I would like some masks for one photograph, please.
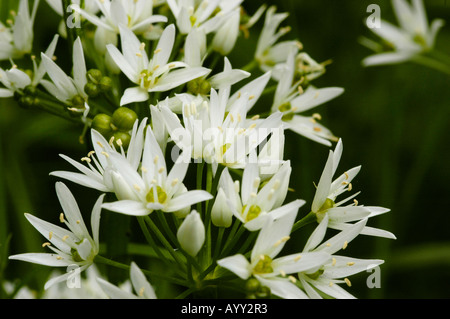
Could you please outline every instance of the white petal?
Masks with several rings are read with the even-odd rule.
[[[14,260],[18,260],[47,266],[56,267],[65,267],[74,262],[70,260],[59,259],[57,254],[43,253],[27,253],[25,254],[21,254],[10,256],[9,255],[9,259]]]
[[[241,278],[245,280],[249,278],[251,274],[252,271],[251,266],[247,259],[242,255],[238,254],[239,255],[236,255],[224,258],[217,261],[217,264],[222,267],[227,269],[234,273]]]
[[[131,88],[127,88],[124,92],[123,96],[121,98],[120,102],[120,106],[121,106],[135,102],[140,102],[147,101],[149,97],[148,92],[144,89],[140,87],[133,87]]]
[[[208,200],[214,198],[211,194],[203,190],[193,190],[181,194],[171,199],[168,205],[164,209],[164,211],[169,212],[174,212],[190,206],[194,204]]]
[[[134,262],[131,263],[130,274],[130,278],[136,293],[148,299],[156,299],[156,296],[153,288],[149,283],[146,278],[144,274]]]
[[[146,208],[143,203],[135,201],[129,200],[120,200],[122,201],[118,201],[110,203],[106,203],[102,204],[102,207],[108,210],[128,215],[135,216],[144,216],[148,215],[151,211]]]
[[[268,287],[273,295],[275,295],[284,299],[308,299],[308,296],[297,286],[288,279],[280,278],[275,278],[267,279],[261,276],[256,275],[256,278],[260,281],[262,285]]]

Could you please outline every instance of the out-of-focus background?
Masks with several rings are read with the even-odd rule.
[[[362,169],[352,184],[355,191],[363,191],[357,198],[361,205],[390,207],[390,213],[369,220],[369,225],[391,231],[397,236],[397,240],[360,236],[344,251],[353,257],[385,259],[381,269],[381,287],[368,289],[366,281],[371,273],[362,273],[352,277],[352,287],[346,289],[359,298],[450,298],[450,210],[449,206],[450,152],[449,142],[450,132],[450,76],[412,63],[366,68],[362,67],[361,60],[371,52],[357,41],[362,36],[374,38],[364,23],[368,16],[367,5],[374,3],[380,5],[382,18],[397,24],[390,1],[272,0],[265,3],[276,5],[279,12],[290,12],[289,16],[281,25],[293,27],[282,39],[299,39],[303,44],[304,50],[319,62],[330,59],[334,62],[328,66],[326,74],[314,82],[317,87],[335,86],[344,87],[344,95],[313,110],[322,115],[322,123],[343,139],[344,150],[337,174],[357,165],[362,165]],[[57,155],[62,153],[78,159],[88,152],[87,146],[77,143],[81,130],[69,122],[41,112],[19,108],[13,100],[0,99],[0,280],[19,280],[33,287],[42,287],[49,272],[49,268],[20,262],[10,262],[4,257],[17,253],[41,251],[42,238],[28,223],[23,216],[23,212],[29,212],[49,221],[56,221],[60,211],[54,188],[55,178],[49,176],[50,171],[73,169]],[[305,215],[314,195],[313,183],[318,181],[327,157],[329,148],[288,132],[286,142],[286,155],[293,163],[291,186],[296,192],[290,196],[305,199],[308,203],[299,213]],[[36,33],[35,42],[36,52],[45,50],[60,19],[42,0],[35,26]],[[237,42],[238,47],[230,57],[234,67],[244,66],[253,52],[262,23],[262,18],[250,32],[251,39]],[[450,24],[450,2],[443,0],[424,0],[429,19],[442,18]],[[79,201],[82,211],[90,211],[98,195],[70,184],[71,190],[84,201]],[[450,55],[450,25],[446,25],[437,36],[437,49]],[[63,51],[57,51],[58,61],[68,71],[71,66],[70,57]],[[1,0],[0,20],[5,21],[9,11],[7,1]],[[249,0],[244,2],[249,12],[254,12],[263,1]],[[305,236],[309,235],[313,228],[305,228]],[[64,43],[57,47],[64,50]],[[298,242],[301,249],[304,242]]]

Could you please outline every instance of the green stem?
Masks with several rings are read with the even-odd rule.
[[[99,255],[97,255],[94,260],[94,262],[103,264],[117,268],[129,271],[131,266],[118,262],[112,260]],[[145,275],[158,277],[166,280],[175,284],[183,286],[186,286],[186,282],[182,280],[177,279],[172,276],[167,276],[157,273],[143,269],[140,270],[145,274]]]
[[[446,64],[433,58],[422,55],[421,55],[413,58],[412,57],[412,62],[425,66],[430,68],[444,73],[450,75],[450,67]]]
[[[190,288],[186,290],[182,293],[178,295],[178,296],[174,298],[176,299],[184,299],[191,294],[197,290],[197,288],[193,287],[191,288]]]
[[[241,70],[249,72],[256,68],[259,64],[257,60],[252,60],[252,61],[248,63],[248,64],[241,68]]]
[[[292,233],[297,230],[309,224],[317,221],[317,217],[315,213],[314,212],[310,212],[304,217],[300,220],[298,221],[294,224],[292,229],[291,232]]]
[[[150,228],[151,230],[157,237],[163,245],[172,256],[179,265],[185,270],[186,264],[174,250],[173,248],[162,233],[149,216],[144,216],[144,219],[146,223]]]

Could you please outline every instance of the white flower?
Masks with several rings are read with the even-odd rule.
[[[42,62],[38,67],[35,57],[33,57],[33,72],[32,76],[17,68],[14,64],[11,69],[6,71],[0,68],[0,81],[6,88],[0,88],[0,97],[12,97],[14,94],[14,92],[21,91],[29,85],[36,86],[39,84],[45,75],[46,71]],[[53,56],[56,46],[58,38],[58,35],[55,35],[51,43],[45,52],[45,56]]]
[[[331,146],[330,140],[338,139],[333,135],[331,131],[316,121],[320,117],[317,113],[313,116],[307,116],[299,115],[299,113],[307,111],[337,97],[343,93],[344,89],[338,87],[316,88],[310,84],[304,92],[301,86],[302,79],[295,81],[295,69],[296,71],[295,61],[297,53],[297,48],[292,48],[288,55],[286,63],[281,67],[283,76],[279,80],[274,96],[274,100],[271,108],[272,112],[281,111],[283,114],[284,127],[291,130],[312,140],[325,145]]]
[[[52,81],[44,80],[46,79],[41,80],[41,83],[49,93],[62,102],[68,104],[71,110],[85,110],[85,102],[87,101],[88,97],[84,90],[84,88],[87,82],[86,73],[86,65],[81,40],[79,37],[74,41],[73,48],[73,78],[65,74],[63,70],[52,60],[52,56],[50,57],[43,53],[41,53],[42,63],[48,75]]]
[[[243,0],[230,0],[226,1],[214,0],[166,0],[176,20],[176,23],[178,28],[182,34],[187,34],[194,28],[203,29],[207,34],[216,31],[224,22],[228,20],[234,10],[239,7]]]
[[[205,241],[205,227],[202,220],[200,214],[194,210],[188,214],[179,227],[177,231],[177,238],[180,245],[182,249],[192,256],[195,257],[198,253],[202,247]]]
[[[174,25],[168,25],[164,30],[153,53],[152,59],[148,59],[145,47],[139,40],[133,32],[126,28],[119,26],[122,45],[122,54],[113,44],[108,44],[107,47],[109,53],[116,64],[129,79],[139,86],[126,89],[119,104],[123,105],[134,102],[146,101],[149,97],[149,92],[166,91],[206,74],[211,71],[202,67],[190,67],[182,62],[168,62],[173,48],[175,33],[175,29]]]
[[[278,32],[277,30],[281,22],[287,18],[288,13],[276,13],[276,6],[271,6],[266,12],[264,25],[258,40],[257,47],[254,56],[255,60],[259,63],[260,68],[264,71],[272,70],[277,64],[285,62],[288,54],[292,47],[298,47],[299,45],[298,41],[285,41],[277,43],[278,39],[290,31],[290,27],[281,28]]]
[[[184,214],[185,209],[196,203],[211,199],[213,197],[208,192],[201,190],[194,190],[188,191],[183,183],[188,168],[189,162],[183,154],[180,155],[168,173],[164,156],[156,139],[152,131],[151,127],[147,127],[145,138],[145,142],[141,166],[141,175],[136,170],[124,157],[115,152],[108,153],[106,158],[110,163],[112,180],[114,184],[114,190],[119,200],[115,202],[106,203],[102,206],[109,210],[120,213],[139,216],[147,215],[156,210],[160,210],[164,212],[171,212]]]
[[[222,55],[226,55],[230,53],[233,49],[239,35],[240,18],[241,16],[239,7],[232,11],[232,15],[222,25],[217,31],[212,41],[212,49],[218,52]]]
[[[251,231],[259,230],[265,223],[266,219],[270,216],[277,216],[277,214],[283,214],[285,209],[290,208],[289,204],[279,208],[283,203],[286,198],[291,170],[290,162],[286,161],[275,175],[262,186],[257,163],[250,160],[243,172],[242,184],[239,188],[239,182],[233,180],[227,168],[224,169],[219,180],[219,192],[222,190],[226,198],[225,203],[219,196],[219,201],[218,206],[222,200],[221,207],[217,207],[216,209],[222,208],[225,212],[229,211],[245,225],[245,227]],[[297,204],[304,205],[304,201],[296,201]]]
[[[160,15],[153,15],[153,1],[151,0],[140,1],[118,0],[96,0],[96,3],[101,13],[100,17],[91,11],[82,9],[78,6],[73,6],[73,9],[78,12],[89,21],[101,29],[104,29],[119,35],[120,31],[119,25],[125,27],[138,34],[146,31],[150,28],[152,24],[160,22],[167,22],[167,17]]]
[[[108,296],[112,299],[156,299],[156,295],[154,290],[150,283],[147,280],[144,274],[134,261],[132,262],[130,268],[130,278],[135,294],[122,288],[120,288],[110,283],[101,277],[97,279],[101,287]]]
[[[148,120],[145,117],[140,124],[137,120],[133,126],[130,141],[126,155],[122,147],[120,153],[112,146],[109,143],[100,133],[93,129],[91,131],[91,139],[94,150],[89,152],[87,156],[80,159],[87,164],[87,167],[65,155],[59,155],[81,172],[53,171],[50,175],[69,180],[80,185],[98,190],[102,192],[115,192],[116,188],[113,179],[113,169],[106,157],[112,153],[116,153],[129,163],[129,164],[134,171],[137,171],[141,160],[144,141],[144,130]]]
[[[352,205],[341,206],[346,202],[355,197],[360,193],[354,194],[339,202],[335,203],[337,196],[345,192],[352,190],[352,186],[351,182],[360,170],[361,166],[355,167],[345,172],[333,181],[333,176],[339,163],[342,153],[343,148],[341,139],[337,144],[334,152],[330,150],[327,162],[320,178],[312,204],[311,211],[316,214],[319,223],[326,214],[329,218],[328,227],[335,229],[342,230],[351,227],[352,222],[376,216],[387,212],[391,210],[382,207],[364,206],[358,206],[356,199]],[[391,232],[366,226],[362,229],[361,234],[391,238],[396,238]]]
[[[80,272],[92,265],[99,250],[99,228],[101,208],[104,195],[101,195],[95,204],[92,211],[91,218],[92,237],[89,233],[83,219],[75,199],[67,187],[62,182],[56,182],[56,192],[63,210],[60,216],[60,221],[66,225],[69,229],[65,229],[42,220],[30,214],[24,214],[28,220],[49,242],[43,244],[43,247],[48,246],[54,253],[28,253],[10,256],[9,259],[19,260],[48,266],[59,267],[78,266]],[[71,275],[71,271],[51,279],[45,284],[45,289],[56,283],[66,280]]]
[[[333,255],[338,251],[346,248],[351,241],[361,233],[365,226],[367,219],[362,220],[334,236],[324,241],[325,236],[329,219],[326,215],[316,228],[309,238],[304,248],[304,252],[324,252],[332,255],[328,262],[323,264],[321,267],[298,273],[300,284],[311,299],[323,298],[314,288],[334,298],[344,299],[355,298],[339,285],[344,283],[351,287],[351,282],[347,277],[363,271],[367,271],[383,263],[383,260],[371,259],[359,259],[345,256]]]
[[[295,204],[296,208],[287,212],[276,219],[268,218],[263,228],[261,229],[251,253],[250,263],[245,256],[239,254],[218,260],[218,264],[234,273],[241,278],[245,280],[253,276],[264,286],[270,288],[272,294],[286,299],[299,298],[307,298],[306,294],[295,284],[295,279],[287,275],[310,270],[321,266],[331,259],[329,253],[323,252],[310,252],[298,253],[275,258],[280,253],[289,237],[293,223],[295,219],[299,205]]]
[[[195,159],[203,159],[207,162],[213,164],[214,171],[219,163],[234,168],[241,168],[246,165],[248,154],[257,147],[270,134],[272,129],[278,129],[281,125],[281,113],[276,113],[261,121],[257,121],[257,117],[247,121],[247,104],[252,98],[245,93],[235,100],[232,106],[228,106],[228,90],[220,90],[219,94],[212,88],[209,101],[202,98],[183,101],[183,125],[177,116],[167,107],[161,108],[170,136],[177,146]],[[228,114],[225,113],[228,107]]]
[[[36,15],[36,12],[39,4],[39,0],[34,1],[34,5],[30,16],[29,8],[27,0],[20,0],[18,11],[12,26],[9,29],[0,22],[0,60],[4,60],[20,58],[32,51],[33,37],[33,26]]]
[[[363,61],[363,65],[368,66],[401,63],[412,59],[416,56],[433,49],[438,31],[444,24],[443,19],[436,19],[429,25],[424,5],[422,0],[413,0],[411,4],[404,0],[393,0],[392,2],[399,25],[399,28],[386,21],[382,20],[380,27],[369,28],[378,36],[392,48],[392,51],[382,52],[366,57]],[[376,51],[383,51],[383,46],[366,39]]]

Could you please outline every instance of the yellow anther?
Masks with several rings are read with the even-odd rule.
[[[321,128],[316,126],[315,128],[314,126],[313,130],[316,132],[320,132],[322,129]]]
[[[143,173],[147,173],[148,171],[146,167],[142,166],[141,169],[141,170]]]
[[[299,94],[303,94],[304,92],[303,88],[300,84],[297,89]]]
[[[50,246],[52,244],[48,242],[46,242],[42,244],[42,247]]]
[[[108,158],[109,158],[109,154],[107,152],[103,151],[102,150],[101,154]]]
[[[349,279],[347,278],[344,279],[344,280],[348,287],[351,287],[351,283]]]
[[[356,207],[358,204],[359,204],[357,200],[355,198],[353,201]]]
[[[109,140],[109,142],[108,142],[110,146],[113,146],[113,143],[115,138],[113,135]]]
[[[280,273],[282,277],[286,277],[286,272],[282,270],[279,270]]]
[[[348,262],[347,264],[348,266],[352,266],[356,263],[354,262]]]
[[[347,248],[348,244],[348,243],[349,242],[345,241],[342,248],[344,250]]]
[[[251,120],[254,120],[252,121],[259,119],[260,117],[260,115],[256,115],[252,117]]]
[[[273,190],[277,190],[280,186],[281,182],[280,184],[280,180],[276,180],[274,183],[273,187],[272,188]]]
[[[285,236],[281,238],[281,241],[284,242],[288,241],[290,238],[290,236]]]
[[[144,56],[139,52],[138,53],[137,51],[136,56],[140,57]]]
[[[62,240],[65,241],[70,237],[67,235],[66,235],[62,237]]]
[[[232,114],[232,113],[229,114],[231,122],[234,122],[234,118]]]
[[[295,263],[296,262],[299,261],[302,257],[302,255],[298,255],[298,256],[294,258]]]
[[[81,157],[81,161],[85,161],[89,163],[91,162],[91,159],[87,157],[83,157],[82,159]]]
[[[329,283],[329,287],[331,287],[335,284],[332,282],[331,282]]]
[[[95,151],[91,151],[86,155],[89,157],[91,157],[94,153],[95,155]]]
[[[251,100],[255,98],[255,95],[250,95],[248,99]]]
[[[105,148],[104,147],[102,143],[98,141],[97,143],[101,148]]]
[[[157,163],[159,159],[159,157],[157,156],[155,156],[153,161],[155,165],[156,163],[157,165]]]
[[[331,247],[331,244],[329,243],[326,244],[327,247]]]
[[[154,53],[155,54],[156,54],[162,51],[162,50],[163,49],[159,48],[155,50]]]
[[[250,125],[249,130],[254,129],[257,125],[254,123]]]
[[[53,232],[50,231],[49,234],[49,239],[50,241],[53,235]]]
[[[141,296],[141,298],[144,294],[145,289],[143,286],[139,291],[139,296]]]
[[[297,280],[294,276],[290,275],[288,278],[291,282],[295,284],[297,281]]]
[[[136,184],[133,185],[134,189],[136,189],[137,191],[141,191],[141,188]]]
[[[82,222],[80,220],[76,220],[76,224],[80,224]]]
[[[62,213],[60,213],[59,219],[61,223],[64,223],[65,219],[64,221],[64,214]]]
[[[145,43],[141,43],[139,49],[140,51],[141,49],[141,51],[145,49]]]
[[[120,148],[123,144],[123,141],[122,143],[121,139],[117,139],[116,143]]]
[[[255,192],[253,192],[249,195],[254,198],[258,196],[257,195]]]
[[[165,168],[164,167],[160,167],[158,171],[159,174],[160,172],[160,174],[164,172]]]
[[[260,183],[260,178],[258,177],[254,179],[253,186],[254,188],[258,188]]]
[[[349,179],[349,176],[347,172],[345,172],[344,171],[345,179]]]
[[[178,180],[180,179],[176,178],[172,180],[171,185],[174,186],[180,181]]]
[[[350,182],[348,185],[348,191],[351,191],[352,189],[352,185]]]
[[[336,258],[333,257],[332,260],[332,266],[335,266],[337,261],[336,262]]]
[[[320,120],[322,119],[322,116],[318,113],[315,113],[311,116],[315,119]]]
[[[62,260],[62,257],[61,256],[57,256],[56,259],[58,260]]]

